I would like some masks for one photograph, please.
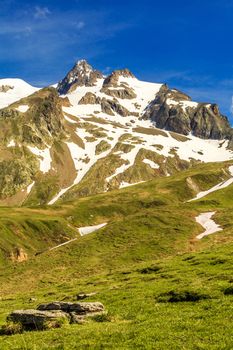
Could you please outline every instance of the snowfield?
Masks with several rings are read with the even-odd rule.
[[[50,153],[50,148],[47,148],[43,150],[36,148],[37,147],[28,146],[29,150],[35,155],[37,156],[40,163],[40,171],[44,173],[48,173],[51,168],[52,159]]]
[[[0,92],[0,108],[2,108],[6,107],[15,102],[21,99],[30,95],[39,90],[39,88],[34,87],[24,81],[20,79],[0,79],[0,87],[4,86],[8,86],[11,88],[6,92]],[[20,111],[23,112],[25,111]]]

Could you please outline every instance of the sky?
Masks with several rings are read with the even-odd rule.
[[[60,81],[77,60],[84,58],[94,67],[108,74],[114,69],[129,68],[139,79],[159,83],[167,83],[170,87],[179,89],[187,93],[196,101],[218,103],[222,113],[228,116],[233,124],[233,109],[232,105],[233,87],[233,49],[232,45],[233,31],[233,0],[168,0],[164,1],[158,0],[67,0],[34,1],[0,0],[0,78],[13,77],[21,78],[36,86],[44,86]]]

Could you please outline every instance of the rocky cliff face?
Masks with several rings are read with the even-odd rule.
[[[58,89],[59,94],[63,95],[73,91],[78,87],[83,86],[94,86],[97,80],[103,78],[103,76],[101,72],[97,70],[95,70],[84,60],[79,60],[74,66],[68,73],[63,80],[61,80],[58,84],[57,91]]]
[[[163,85],[153,101],[149,105],[146,109],[142,117],[145,119],[150,119],[155,122],[157,127],[160,128],[176,132],[182,134],[187,135],[191,134],[198,137],[206,139],[219,139],[230,138],[231,132],[230,124],[225,116],[221,115],[218,106],[215,104],[200,103],[192,102],[191,98],[185,94],[177,90],[172,90],[167,87],[167,85]]]

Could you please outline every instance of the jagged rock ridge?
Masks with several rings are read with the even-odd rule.
[[[103,76],[101,72],[97,70],[95,70],[84,60],[79,60],[74,66],[68,73],[63,80],[60,81],[57,88],[58,92],[62,95],[66,94],[73,91],[79,86],[92,86],[96,83],[97,79],[103,78]]]
[[[156,97],[147,108],[142,118],[152,119],[155,122],[157,127],[176,132],[181,134],[188,135],[191,133],[195,136],[207,139],[223,139],[225,138],[230,139],[232,134],[231,128],[227,118],[220,113],[218,106],[214,104],[198,103],[192,102],[190,97],[183,93],[177,90],[172,90],[167,87],[167,85],[163,85]]]

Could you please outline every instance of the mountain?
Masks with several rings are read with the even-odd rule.
[[[1,349],[75,349],[79,348],[102,349],[232,349],[232,298],[233,293],[232,280],[233,167],[232,130],[226,117],[222,116],[215,104],[197,103],[185,94],[164,84],[156,84],[140,81],[128,69],[116,70],[106,77],[82,60],[56,85],[37,89],[20,80],[2,80],[0,86],[0,224],[0,337]],[[92,309],[92,302],[103,304],[106,311],[100,314],[87,313],[83,320],[83,311]],[[9,318],[12,314],[21,316],[21,320]],[[48,322],[41,321],[46,315]],[[83,305],[78,302],[85,298]]]
[[[149,83],[138,80],[128,69],[116,70],[106,77],[100,72],[91,67],[85,60],[80,60],[55,87],[35,88],[18,79],[6,79],[0,80],[0,164],[0,205],[30,205],[53,204],[60,200],[64,201],[125,187],[158,177],[169,176],[202,162],[218,162],[233,159],[232,144],[232,130],[226,117],[222,116],[216,104],[193,102],[189,96],[164,84]]]

